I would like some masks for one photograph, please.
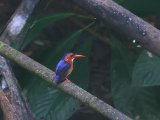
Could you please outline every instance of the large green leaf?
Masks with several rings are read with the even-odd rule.
[[[28,30],[26,31],[28,31],[25,39],[23,43],[20,47],[22,48],[20,49],[24,49],[36,36],[38,36],[41,31],[46,27],[52,24],[52,25],[56,22],[58,22],[74,15],[76,14],[73,13],[56,13],[58,14],[53,14],[37,17],[35,17],[31,19],[30,20],[29,26],[30,26]]]
[[[156,56],[145,50],[141,53],[141,54],[137,60],[135,65],[134,68],[133,75],[133,79],[132,81],[133,85],[138,86],[155,86],[160,85],[160,73],[159,75],[160,67],[160,58]]]
[[[79,101],[78,101],[62,92],[51,86],[46,82],[36,77],[33,77],[32,80],[28,86],[27,88],[26,86],[27,95],[31,104],[33,111],[37,117],[38,119],[51,120],[67,120],[78,108],[80,104]],[[77,31],[74,33],[69,37],[62,42],[57,43],[57,47],[52,50],[47,54],[45,53],[40,56],[40,58],[43,58],[42,61],[43,64],[51,68],[55,68],[56,64],[65,53],[70,51],[70,50],[74,45],[77,41],[76,40],[86,28],[87,28],[91,25]],[[72,74],[69,79],[77,84],[83,88],[87,88],[88,84],[89,74],[88,62],[88,58],[84,58],[86,59],[77,60],[75,66],[75,68]],[[86,41],[80,48],[73,52],[75,52],[85,54],[87,57],[90,49],[91,41],[86,39]]]
[[[112,40],[115,46],[112,50],[112,65],[111,63],[112,68],[111,72],[112,82],[112,92],[114,104],[116,108],[117,108],[124,113],[135,119],[146,120],[156,120],[160,119],[160,114],[159,116],[160,108],[159,110],[160,104],[160,98],[159,93],[160,87],[138,87],[132,86],[132,70],[134,66],[135,60],[135,59],[125,46],[119,41],[114,37],[112,37]]]

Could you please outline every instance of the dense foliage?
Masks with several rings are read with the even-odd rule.
[[[132,43],[126,42],[124,38],[120,36],[118,36],[107,28],[104,24],[93,17],[76,8],[74,13],[66,12],[62,9],[63,12],[53,13],[47,14],[44,12],[32,16],[18,40],[19,42],[14,43],[12,46],[28,55],[42,64],[50,68],[54,71],[56,65],[59,60],[66,52],[84,53],[88,58],[80,61],[76,61],[75,65],[75,69],[70,78],[75,83],[87,90],[90,83],[95,81],[91,81],[90,57],[92,53],[91,47],[93,47],[93,41],[103,40],[103,44],[107,46],[109,45],[111,49],[111,55],[106,62],[111,60],[111,69],[108,69],[111,83],[111,93],[113,104],[117,109],[131,117],[138,120],[156,120],[160,119],[159,111],[160,113],[160,96],[158,92],[160,89],[160,76],[159,71],[160,59],[148,51],[143,49],[134,39]],[[45,120],[68,120],[81,106],[80,102],[51,86],[46,82],[32,74],[16,66],[15,70],[21,86],[28,99],[32,109],[38,119]],[[116,0],[116,2],[137,15],[143,18],[154,25],[159,29],[159,16],[159,0],[152,1],[150,0]],[[65,26],[67,23],[69,26],[75,26],[70,29]],[[96,32],[97,31],[108,31],[106,32]],[[62,28],[62,32],[58,30]],[[93,56],[98,56],[99,52],[98,54]],[[70,21],[75,21],[71,23]]]

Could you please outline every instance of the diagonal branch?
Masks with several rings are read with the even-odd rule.
[[[74,2],[78,4],[82,7],[89,11],[94,15],[101,20],[105,21],[104,22],[118,33],[125,36],[125,38],[126,38],[132,41],[134,40],[142,46],[155,54],[159,56],[160,56],[160,35],[160,31],[156,28],[151,25],[135,15],[122,7],[113,1],[111,0],[73,0]]]
[[[110,118],[112,120],[130,120],[132,119],[128,117],[122,113],[115,109],[111,106],[105,103],[101,100],[79,87],[73,83],[68,81],[69,82],[64,82],[57,86],[55,82],[55,73],[49,69],[35,61],[23,54],[12,48],[6,44],[2,42],[0,42],[0,54],[5,57],[15,62],[26,69],[32,72],[38,76],[42,78],[50,83],[54,86],[79,100],[80,101],[87,105],[96,111],[100,113],[106,117]]]
[[[0,57],[0,72],[3,78],[3,82],[1,78],[1,80],[2,88],[0,90],[1,93],[5,92],[3,93],[5,94],[0,94],[0,97],[3,97],[9,101],[10,102],[6,103],[3,99],[0,104],[1,104],[4,115],[4,116],[8,116],[6,118],[6,120],[33,120],[34,118],[26,101],[20,89],[16,79],[13,73],[8,61],[4,58],[1,55]],[[19,36],[27,21],[32,12],[39,0],[23,0],[22,2],[9,21],[7,26],[0,37],[0,40],[8,44],[10,44],[14,42],[16,42],[17,37]],[[13,108],[11,110],[7,112],[7,110],[8,106],[9,108]],[[7,104],[7,107],[3,107],[3,104]],[[6,89],[8,87],[8,90],[6,91],[1,90],[4,89]],[[8,86],[7,86],[6,85],[6,81],[7,83]],[[14,116],[9,116],[12,114],[13,115]],[[9,114],[7,113],[11,113],[11,114]],[[3,84],[4,82],[4,86]]]

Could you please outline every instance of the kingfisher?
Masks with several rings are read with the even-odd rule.
[[[85,56],[80,54],[68,53],[67,54],[66,53],[58,63],[56,67],[56,82],[57,84],[62,82],[66,80],[68,80],[68,78],[67,78],[71,73],[73,69],[73,63],[75,58],[84,58]]]

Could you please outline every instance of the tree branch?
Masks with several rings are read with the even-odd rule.
[[[39,1],[40,0],[23,0],[22,2],[15,12],[12,16],[8,23],[8,24],[2,35],[0,36],[0,40],[8,44],[10,44],[14,42],[18,36],[22,31],[29,17],[33,11],[35,7]]]
[[[6,44],[2,42],[0,42],[0,54],[5,57],[13,61],[21,66],[37,75],[50,83],[54,86],[79,100],[80,101],[87,105],[96,111],[100,113],[106,117],[110,118],[112,120],[130,120],[132,119],[128,117],[122,113],[115,109],[111,106],[105,103],[101,100],[79,87],[73,83],[68,81],[62,83],[57,86],[55,82],[55,73],[49,69],[35,61],[23,54],[12,48]]]
[[[14,116],[14,111],[12,105],[11,106],[10,102],[7,97],[6,94],[3,93],[1,89],[0,92],[0,107],[1,107],[3,112],[8,114],[4,114],[3,118],[4,116],[4,120],[14,120],[15,119]]]
[[[33,120],[34,118],[32,113],[30,110],[29,106],[20,89],[16,79],[13,73],[8,61],[4,58],[1,55],[0,57],[0,72],[2,76],[3,77],[4,77],[3,81],[6,81],[9,89],[7,91],[1,90],[5,88],[2,88],[1,88],[0,92],[3,93],[0,97],[2,97],[8,100],[10,102],[6,102],[5,100],[0,101],[0,105],[2,108],[4,116],[5,116],[5,120]],[[0,40],[5,42],[6,43],[10,44],[17,39],[18,35],[20,34],[26,23],[34,8],[38,2],[40,0],[23,0],[22,2],[9,21],[7,26],[3,33],[0,37]],[[1,81],[2,87],[7,87],[2,84],[3,83],[1,79]],[[9,111],[8,106],[9,107],[11,108],[11,107],[13,108]],[[3,107],[4,105],[8,107],[4,107]],[[6,117],[6,116],[10,116],[11,117]],[[4,96],[6,97],[3,97]]]
[[[112,28],[118,33],[125,36],[127,39],[132,40],[130,41],[136,40],[139,44],[155,54],[159,56],[160,56],[160,32],[159,30],[143,20],[130,12],[111,0],[73,0],[74,2],[78,4],[82,7],[89,11],[98,18],[103,21]]]

